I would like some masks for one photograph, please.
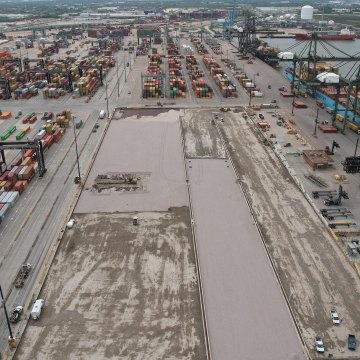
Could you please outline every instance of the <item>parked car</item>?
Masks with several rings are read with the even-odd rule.
[[[330,315],[333,325],[340,325],[340,319],[337,312],[335,308],[334,308],[330,310]]]
[[[258,114],[258,115],[260,119],[264,119],[264,115],[261,113]]]
[[[314,340],[314,344],[317,352],[322,353],[324,353],[325,349],[324,351],[324,346],[323,339],[319,336],[317,335]]]
[[[349,334],[348,337],[348,349],[354,351],[356,350],[356,344],[357,346],[356,339],[355,335]]]

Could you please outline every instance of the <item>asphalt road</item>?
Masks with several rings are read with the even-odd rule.
[[[235,174],[226,159],[191,159],[187,166],[190,181],[191,197],[202,277],[212,359],[217,360],[245,359],[250,360],[266,359],[271,360],[306,359],[298,335],[264,248],[261,238],[252,218],[247,202],[236,181]]]

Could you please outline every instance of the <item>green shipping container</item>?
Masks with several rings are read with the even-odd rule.
[[[20,140],[25,136],[25,132],[21,130],[22,131],[19,131],[16,135],[16,140]]]
[[[0,135],[0,137],[1,141],[6,140],[10,135],[11,134],[7,131],[9,130],[6,131]]]
[[[9,135],[16,131],[16,126],[14,125],[10,127],[6,130],[9,132]]]

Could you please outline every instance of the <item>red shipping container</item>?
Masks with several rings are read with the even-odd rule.
[[[7,181],[12,181],[16,180],[17,176],[17,172],[16,172],[18,168],[18,166],[14,166],[10,172],[9,172],[8,176]]]
[[[32,124],[37,120],[37,116],[35,115],[31,117],[28,122]]]
[[[15,183],[14,190],[19,192],[21,194],[24,190],[25,189],[24,185],[22,181],[18,181]]]
[[[34,149],[29,149],[24,153],[23,158],[30,157],[34,154]]]
[[[11,191],[12,187],[13,189],[14,184],[15,183],[11,181],[7,181],[4,187],[4,190],[7,191]]]
[[[8,177],[9,171],[5,171],[0,177],[0,182],[5,181],[6,181]]]
[[[55,137],[51,136],[50,137],[47,141],[47,147],[50,148],[54,142],[54,138]]]

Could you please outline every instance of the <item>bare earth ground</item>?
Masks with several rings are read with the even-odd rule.
[[[264,235],[267,246],[275,263],[276,268],[304,338],[312,355],[316,356],[313,347],[313,338],[315,334],[321,334],[325,340],[326,354],[331,353],[337,358],[360,358],[358,353],[348,353],[346,343],[348,333],[359,333],[360,329],[360,281],[347,261],[314,212],[270,148],[263,145],[253,124],[246,121],[237,114],[226,113],[224,123],[218,123],[229,149],[242,183],[249,198]],[[334,327],[329,316],[329,311],[335,305],[343,322],[339,327]]]
[[[217,131],[215,126],[207,126],[213,117],[211,111],[192,110],[194,111],[186,111],[184,118],[182,119],[185,142],[185,152],[187,158],[225,158],[226,156],[221,140],[217,135]]]
[[[85,188],[76,206],[75,213],[107,212],[158,211],[165,211],[170,207],[180,207],[188,204],[185,179],[179,119],[180,112],[172,109],[158,111],[140,109],[125,111],[121,117],[119,113],[115,113],[115,120],[111,121],[109,128],[86,181]],[[146,191],[140,191],[124,192],[111,189],[99,193],[93,189],[96,176],[108,173],[137,173],[141,172],[150,173],[149,179],[146,183]]]
[[[79,214],[75,216],[77,222],[75,228],[66,232],[40,295],[46,302],[41,319],[35,322],[31,320],[15,357],[22,360],[63,359],[141,359],[197,360],[206,358],[203,332],[191,235],[189,212],[187,206],[164,212],[139,213],[141,224],[136,227],[132,225],[131,214]]]

